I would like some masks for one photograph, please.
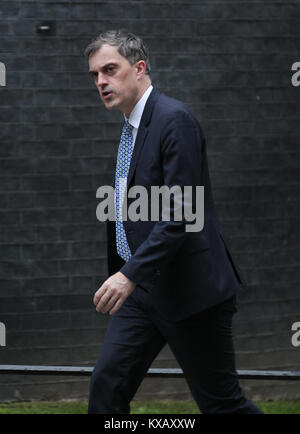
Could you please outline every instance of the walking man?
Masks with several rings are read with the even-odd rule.
[[[94,302],[97,311],[111,315],[100,357],[91,377],[89,413],[130,413],[130,403],[153,360],[167,342],[182,369],[194,399],[203,413],[262,413],[253,403],[245,398],[238,382],[232,338],[232,317],[236,310],[236,294],[242,283],[240,274],[228,249],[214,207],[209,177],[205,140],[199,123],[190,110],[182,103],[165,95],[151,85],[150,66],[147,48],[138,36],[122,31],[106,31],[90,43],[85,51],[89,61],[89,70],[106,109],[118,109],[125,115],[116,164],[115,191],[116,221],[108,221],[107,228],[108,261],[109,277],[94,294]],[[130,207],[130,197],[124,202],[124,196],[132,186],[141,186],[150,192],[152,186],[181,187],[189,186],[194,189],[198,186],[204,186],[204,225],[202,230],[194,232],[186,231],[186,218],[151,221],[124,219],[119,211],[123,203]],[[189,201],[193,211],[197,203],[194,193]],[[172,213],[177,205],[173,199],[170,206]],[[124,179],[127,187],[124,194]]]

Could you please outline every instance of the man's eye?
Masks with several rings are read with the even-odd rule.
[[[107,72],[111,72],[115,69],[114,66],[111,66],[107,67]]]

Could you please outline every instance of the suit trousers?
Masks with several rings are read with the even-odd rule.
[[[252,402],[246,399],[239,385],[237,373],[235,367],[235,358],[232,334],[232,318],[236,310],[236,296],[232,297],[217,305],[193,315],[180,321],[173,322],[164,318],[163,314],[157,311],[151,302],[151,295],[142,288],[137,286],[120,308],[111,318],[109,322],[99,360],[94,369],[90,383],[89,413],[119,414],[124,413],[130,413],[130,403],[153,361],[167,342],[182,369],[191,392],[202,413],[252,413],[262,413]]]

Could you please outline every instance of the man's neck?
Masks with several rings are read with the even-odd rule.
[[[139,91],[135,100],[130,109],[131,110],[129,110],[125,112],[124,113],[127,119],[129,118],[132,111],[138,102],[142,97],[145,92],[149,87],[152,84],[150,79],[148,77],[147,79]]]

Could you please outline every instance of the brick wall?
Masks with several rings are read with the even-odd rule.
[[[154,83],[164,92],[187,103],[198,116],[207,137],[212,181],[217,207],[228,241],[248,283],[248,289],[239,295],[239,312],[235,318],[235,338],[238,369],[300,369],[300,350],[291,346],[291,323],[300,320],[299,273],[299,145],[300,131],[299,116],[300,90],[291,85],[291,65],[299,60],[300,1],[153,1],[0,1],[0,61],[6,65],[6,87],[0,87],[0,321],[6,325],[8,346],[0,348],[0,364],[56,364],[93,365],[98,357],[108,318],[95,312],[91,297],[106,276],[105,225],[96,221],[96,188],[109,182],[113,175],[120,128],[120,113],[105,111],[87,73],[87,62],[82,53],[86,45],[102,30],[125,27],[142,36],[150,47]],[[0,377],[0,400],[41,398],[46,399],[88,397],[88,379],[33,377]],[[155,380],[145,379],[138,393],[141,398],[186,398],[190,396],[184,380]],[[243,382],[248,396],[256,398],[300,398],[297,383]],[[167,346],[154,363],[154,367],[176,367],[176,363]],[[36,26],[44,21],[53,21],[54,29],[50,35],[36,34]]]

